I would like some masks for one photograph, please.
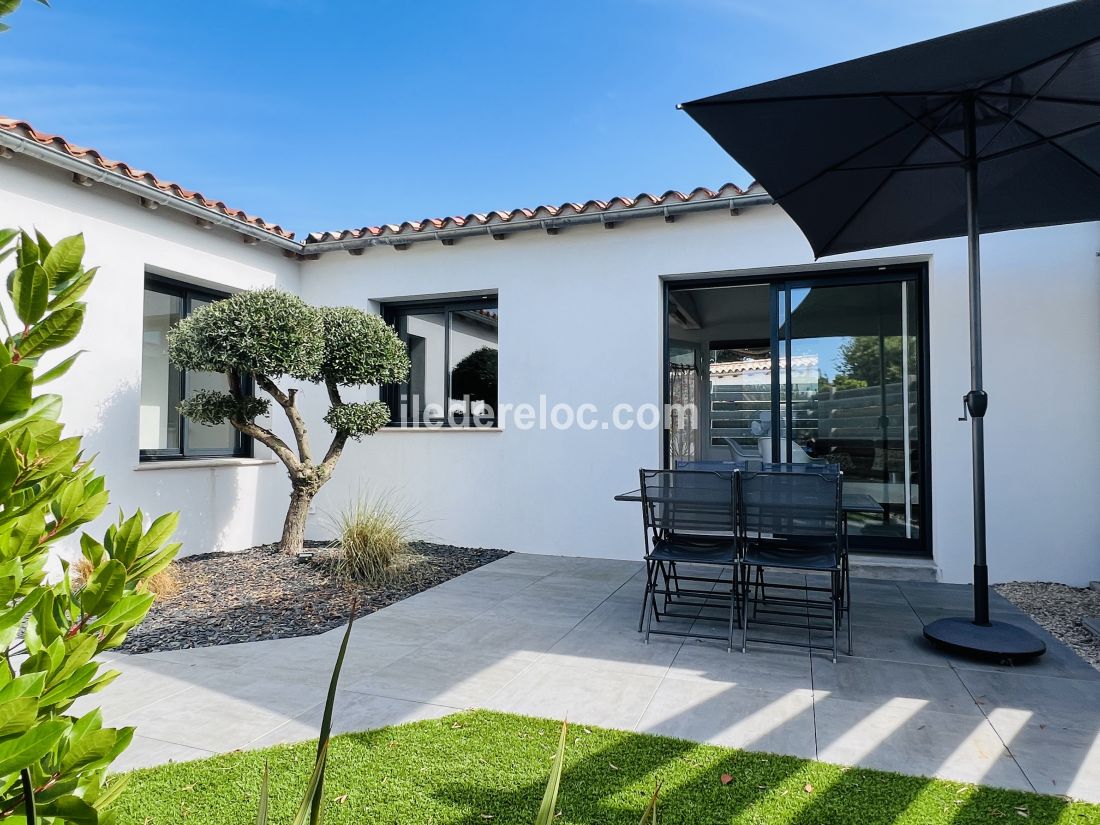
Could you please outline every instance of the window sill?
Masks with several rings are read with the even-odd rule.
[[[133,467],[134,471],[168,470],[179,470],[209,468],[229,468],[271,465],[280,463],[275,459],[239,458],[197,458],[195,459],[177,459],[144,461]]]
[[[504,431],[502,427],[423,427],[385,427],[376,432],[377,435],[399,433],[500,433]]]

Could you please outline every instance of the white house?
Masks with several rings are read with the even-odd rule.
[[[415,369],[409,386],[382,390],[395,409],[395,425],[349,448],[317,509],[333,509],[359,489],[395,491],[418,509],[428,531],[446,542],[540,553],[637,558],[642,550],[638,507],[613,501],[614,494],[637,487],[637,469],[688,460],[724,460],[737,451],[829,460],[845,467],[845,482],[881,502],[885,512],[852,522],[858,551],[925,560],[946,581],[968,581],[971,561],[970,428],[959,420],[969,383],[965,242],[960,238],[815,261],[794,223],[758,189],[720,188],[314,234],[300,242],[284,230],[13,120],[0,120],[0,225],[36,226],[51,238],[83,231],[88,262],[101,266],[78,347],[88,352],[57,388],[66,397],[65,421],[98,457],[117,506],[154,513],[179,508],[186,553],[237,549],[277,539],[289,485],[280,464],[226,430],[190,426],[174,412],[179,395],[203,386],[204,376],[173,375],[163,355],[163,332],[182,312],[231,291],[271,285],[318,304],[353,305],[384,313],[410,343]],[[990,235],[983,242],[990,550],[991,580],[1036,579],[1080,583],[1100,577],[1100,390],[1092,377],[1100,350],[1100,228],[1089,223]],[[497,365],[496,418],[490,418],[489,389],[457,402],[455,366],[475,351]],[[700,414],[667,433],[658,416],[663,402],[697,402]],[[313,429],[324,432],[322,397],[304,393]]]

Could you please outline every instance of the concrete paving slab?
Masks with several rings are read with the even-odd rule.
[[[735,683],[667,678],[662,682],[635,729],[642,732],[660,734],[725,746],[812,758],[816,757],[813,691],[798,688],[787,692],[755,689]]]
[[[853,581],[853,624],[856,654],[832,665],[824,653],[757,643],[745,654],[727,652],[725,643],[654,637],[647,647],[636,631],[643,582],[639,563],[515,554],[357,621],[345,665],[335,723],[338,730],[363,730],[447,713],[456,708],[481,707],[619,728],[659,732],[704,741],[961,780],[1100,799],[1100,681],[1100,674],[1052,638],[1048,655],[1024,668],[962,660],[932,649],[921,636],[922,619],[969,608],[970,588],[913,582]],[[103,706],[109,723],[138,725],[139,734],[121,766],[142,765],[315,736],[341,629],[314,637],[139,656],[112,656],[123,677],[86,703]],[[753,635],[790,640],[809,636],[804,629],[752,627]],[[1029,619],[1003,600],[994,600],[995,615],[1026,623]]]

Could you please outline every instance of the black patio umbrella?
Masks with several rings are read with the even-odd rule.
[[[1079,1],[816,70],[686,103],[681,107],[759,182],[803,230],[816,256],[966,235],[969,247],[971,389],[963,398],[972,423],[975,617],[942,619],[926,626],[925,635],[940,646],[1011,659],[1039,655],[1046,650],[1042,642],[1019,627],[989,620],[983,420],[989,403],[982,379],[979,233],[1100,219],[1100,0]]]

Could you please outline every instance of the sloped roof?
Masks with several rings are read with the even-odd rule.
[[[110,160],[94,149],[73,144],[60,136],[38,131],[26,121],[0,116],[0,130],[15,134],[59,151],[111,173],[121,175],[154,188],[159,191],[190,202],[215,212],[244,222],[287,239],[294,239],[294,233],[261,218],[230,207],[223,201],[210,199],[201,193],[187,189],[176,183],[158,178],[154,173],[137,169],[121,161]]]
[[[424,218],[420,220],[349,229],[309,233],[305,241],[306,245],[317,243],[375,237],[411,235],[477,226],[489,227],[525,219],[554,218],[593,213],[604,213],[607,217],[641,207],[656,207],[673,204],[723,199],[748,194],[749,190],[744,190],[732,183],[725,183],[716,190],[699,187],[688,193],[670,190],[660,195],[641,193],[632,198],[618,196],[606,201],[590,200],[580,203],[569,202],[558,205],[543,205],[470,214],[461,216]]]
[[[123,162],[106,158],[96,149],[80,146],[60,136],[40,131],[24,120],[0,116],[0,133],[19,138],[6,144],[18,152],[22,144],[44,148],[33,155],[40,160],[74,171],[86,165],[89,172],[73,172],[90,180],[107,182],[141,196],[145,205],[147,197],[140,191],[147,186],[149,206],[174,203],[199,219],[204,209],[216,223],[224,223],[224,218],[247,224],[254,241],[266,239],[282,247],[288,254],[296,253],[312,257],[335,247],[352,248],[377,244],[391,244],[403,249],[407,241],[429,240],[441,233],[460,234],[482,230],[494,235],[531,227],[543,221],[564,224],[597,220],[610,227],[620,220],[648,216],[667,208],[666,219],[671,221],[670,211],[721,208],[726,200],[734,210],[734,199],[766,195],[755,183],[745,190],[730,182],[712,190],[701,186],[686,193],[672,189],[661,194],[641,193],[632,198],[619,196],[610,199],[552,204],[447,217],[428,218],[392,224],[311,233],[302,241],[295,240],[295,233],[262,218],[228,206],[225,202],[213,199]]]

